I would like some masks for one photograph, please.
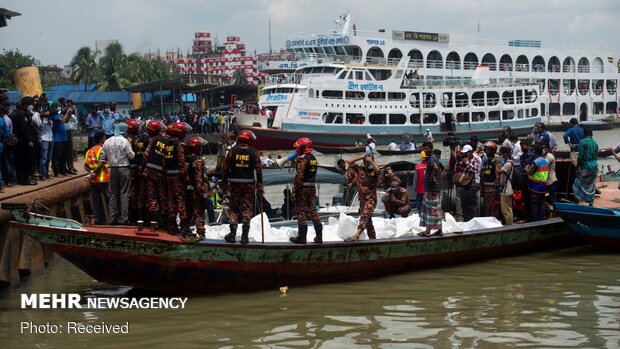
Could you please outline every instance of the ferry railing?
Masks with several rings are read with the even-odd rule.
[[[567,66],[568,65],[564,65],[563,67],[562,65],[562,72],[569,73],[574,73],[575,71],[575,66],[571,65]]]
[[[408,67],[411,68],[422,68],[424,67],[424,63],[422,59],[413,59],[409,61]]]

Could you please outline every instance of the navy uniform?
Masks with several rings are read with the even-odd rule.
[[[256,137],[251,131],[244,130],[239,132],[237,139],[237,145],[233,146],[227,155],[224,163],[222,177],[222,182],[224,186],[224,191],[229,200],[229,221],[230,233],[225,236],[225,240],[230,243],[235,243],[236,232],[239,220],[241,215],[242,231],[241,243],[246,245],[249,241],[250,220],[252,216],[256,189],[258,189],[260,197],[263,193],[262,180],[262,165],[257,150],[247,144]]]
[[[307,216],[310,216],[314,226],[316,234],[314,241],[317,243],[322,243],[322,229],[323,227],[316,209],[316,189],[315,184],[318,167],[318,162],[316,158],[312,153],[312,143],[310,139],[306,138],[301,138],[294,144],[298,156],[296,160],[296,172],[295,181],[293,189],[293,199],[296,203],[295,210],[298,221],[298,236],[290,238],[290,241],[297,244],[305,244],[307,232]]]

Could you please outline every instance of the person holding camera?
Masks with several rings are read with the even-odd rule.
[[[441,152],[439,149],[434,149],[429,159],[424,176],[424,196],[422,208],[420,215],[420,226],[425,227],[425,232],[417,234],[424,237],[437,236],[442,236],[442,226],[443,212],[441,207],[442,197],[442,179],[445,174],[445,166],[440,162]],[[435,233],[431,234],[432,229],[436,229]]]
[[[406,217],[410,214],[411,209],[409,204],[408,193],[406,189],[400,186],[400,181],[393,180],[390,184],[390,186],[387,190],[385,195],[382,200],[384,204],[386,212],[389,214],[389,218],[395,218],[395,214],[398,214],[402,217]]]
[[[474,158],[472,145],[466,144],[463,148],[457,158],[453,180],[459,188],[458,193],[460,199],[462,212],[463,212],[463,221],[468,221],[476,216],[476,212],[475,208],[480,206],[479,205],[475,180],[476,173],[480,171],[478,161]]]

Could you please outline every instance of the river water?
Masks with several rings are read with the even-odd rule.
[[[139,296],[126,287],[113,286],[96,281],[66,261],[61,260],[17,289],[0,292],[0,348],[237,348],[594,348],[620,348],[620,254],[602,251],[588,245],[566,249],[495,259],[450,267],[415,272],[360,282],[338,283],[290,289],[284,297],[278,289],[249,293],[235,293],[189,297],[183,309],[99,310],[65,309],[21,309],[20,295],[38,293],[77,293],[87,297],[112,297]],[[25,333],[21,331],[21,322],[65,324],[69,321],[90,324],[128,324],[129,333],[125,334]],[[620,142],[619,130],[594,133],[600,147],[612,146]],[[322,164],[332,163],[337,156],[318,156]],[[603,161],[617,168],[614,158]],[[377,159],[381,163],[398,159],[391,158]]]

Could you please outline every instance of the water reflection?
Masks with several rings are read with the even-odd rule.
[[[547,348],[620,348],[620,282],[617,271],[618,256],[606,254],[589,247],[580,247],[567,250],[529,255],[406,274],[375,280],[291,289],[284,298],[277,289],[254,293],[191,297],[184,310],[53,310],[19,310],[19,295],[23,293],[44,292],[77,292],[87,296],[117,296],[126,294],[128,289],[98,283],[67,263],[60,263],[49,270],[44,277],[36,279],[22,288],[0,296],[0,347],[81,348],[171,348],[178,347],[237,348],[242,347],[265,348],[510,348],[518,347]],[[130,333],[126,335],[19,335],[18,321],[54,322],[79,321],[86,323],[130,323]]]

